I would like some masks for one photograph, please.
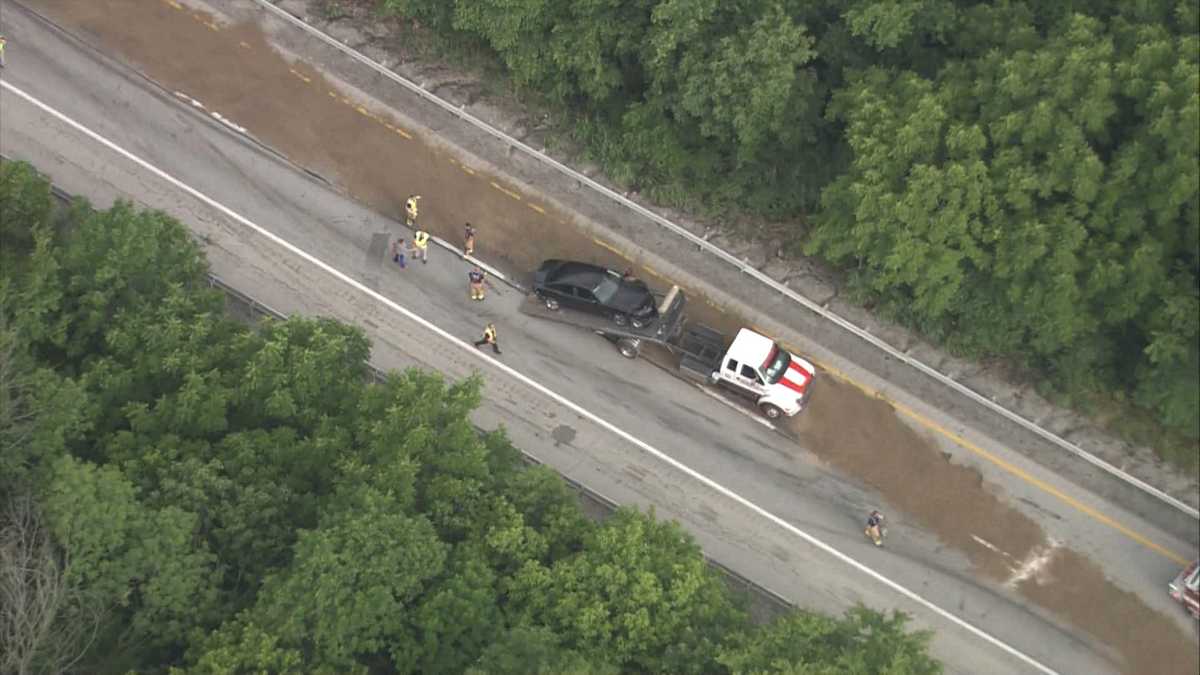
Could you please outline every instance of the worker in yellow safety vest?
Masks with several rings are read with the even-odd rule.
[[[4,67],[5,63],[4,52],[6,41],[3,35],[0,35],[0,68]]]
[[[406,224],[411,227],[415,225],[418,217],[418,203],[421,198],[419,195],[412,195],[405,201],[405,208]]]
[[[417,229],[414,233],[413,260],[419,259],[426,265],[428,261],[428,246],[430,237],[429,233],[421,229]]]
[[[498,346],[496,330],[493,323],[488,323],[485,328],[481,339],[474,342],[475,347],[480,347],[489,343],[492,347],[495,354],[500,354],[501,352]]]

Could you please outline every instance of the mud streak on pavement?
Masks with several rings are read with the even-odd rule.
[[[29,3],[112,54],[118,55],[169,90],[183,92],[242,127],[295,162],[334,180],[342,191],[398,220],[407,194],[421,194],[422,224],[437,235],[457,243],[463,223],[470,220],[479,231],[478,255],[505,270],[528,270],[545,257],[569,257],[617,267],[625,261],[570,225],[573,217],[527,200],[501,178],[464,168],[452,157],[424,142],[383,111],[364,109],[305,62],[289,62],[269,46],[256,25],[223,26],[213,17],[161,0],[42,0]],[[1039,526],[991,492],[976,470],[950,463],[931,442],[903,423],[886,403],[871,399],[850,386],[825,378],[808,411],[792,422],[793,428],[823,460],[877,489],[898,510],[968,556],[979,573],[997,586],[1007,583],[1030,600],[1088,633],[1098,649],[1113,648],[1128,673],[1200,673],[1200,659],[1177,626],[1107,580],[1102,570],[1085,556],[1052,546]],[[718,328],[729,329],[744,323],[741,317],[719,316],[695,301],[693,316]]]

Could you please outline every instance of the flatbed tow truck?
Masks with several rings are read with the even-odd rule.
[[[524,314],[586,329],[613,342],[622,356],[636,360],[645,344],[653,344],[663,348],[679,359],[673,372],[687,379],[723,388],[751,400],[759,411],[770,420],[799,413],[807,403],[815,369],[809,361],[789,352],[773,340],[743,327],[731,338],[707,326],[688,323],[685,311],[686,298],[681,289],[674,285],[666,295],[655,295],[659,302],[657,319],[640,329],[628,324],[619,327],[610,318],[568,309],[552,308],[534,294],[529,294],[520,309]]]

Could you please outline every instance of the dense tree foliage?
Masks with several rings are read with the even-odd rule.
[[[80,202],[64,212],[52,208],[46,184],[25,165],[5,163],[0,203],[8,262],[0,279],[0,593],[0,663],[7,672],[232,672],[554,674],[777,672],[830,672],[848,667],[895,673],[936,673],[941,668],[925,654],[928,635],[904,633],[902,622],[860,608],[839,619],[800,612],[765,628],[752,627],[742,607],[679,526],[627,509],[600,525],[584,517],[573,493],[547,468],[526,468],[503,433],[479,434],[468,417],[480,401],[479,381],[446,383],[437,375],[411,370],[376,383],[366,380],[369,344],[360,330],[323,319],[293,319],[249,328],[224,317],[223,299],[208,287],[204,257],[178,222],[122,204],[101,213]]]
[[[636,0],[379,0],[382,11],[423,20],[446,35],[491,47],[517,84],[535,90],[574,113],[580,137],[616,180],[637,186],[666,203],[697,198],[721,214],[735,207],[775,219],[787,250],[813,252],[847,270],[854,289],[898,318],[966,354],[1010,357],[1042,374],[1049,387],[1073,395],[1102,392],[1149,408],[1169,427],[1200,438],[1200,14],[1198,0],[1099,1],[1019,0],[997,3],[974,0]]]

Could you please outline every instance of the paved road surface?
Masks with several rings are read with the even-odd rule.
[[[616,358],[603,341],[560,326],[523,321],[514,309],[521,299],[511,291],[494,293],[483,306],[467,301],[464,265],[438,250],[432,263],[401,272],[383,262],[381,233],[400,231],[387,221],[121,68],[19,13],[8,10],[3,18],[22,59],[1,75],[147,160],[455,335],[473,339],[485,319],[497,321],[506,351],[503,361],[795,524],[1064,672],[1105,672],[1114,669],[1102,648],[1084,632],[1046,617],[1039,609],[1001,586],[976,581],[964,557],[943,548],[927,533],[895,523],[891,548],[879,552],[861,542],[858,527],[863,511],[878,499],[868,489],[815,462],[812,454],[658,370]],[[504,423],[517,443],[567,474],[619,501],[657,506],[662,515],[683,521],[713,558],[803,604],[834,612],[855,601],[914,612],[920,624],[939,630],[935,650],[957,672],[1011,672],[1023,669],[1015,661],[667,466],[459,348],[438,342],[428,331],[247,230],[64,127],[5,91],[0,100],[0,147],[8,155],[31,160],[65,188],[103,204],[121,195],[172,212],[207,239],[215,273],[280,310],[335,316],[364,327],[375,341],[374,361],[383,368],[418,364],[458,377],[477,369],[485,376],[488,399],[478,418],[485,427]],[[1063,524],[1049,530],[1068,544],[1092,540],[1087,552],[1099,558],[1136,558],[1122,567],[1135,570],[1138,556],[1102,535],[1087,539],[1088,523],[1060,513]],[[1161,613],[1174,609],[1157,599],[1162,585],[1156,578],[1141,594]],[[1008,486],[1016,498],[1040,499]]]

